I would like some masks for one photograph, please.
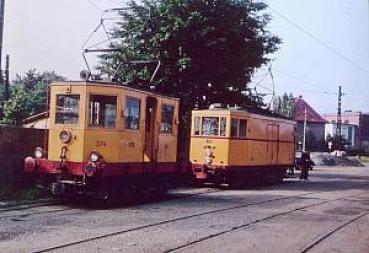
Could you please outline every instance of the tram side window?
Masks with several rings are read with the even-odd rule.
[[[236,119],[232,118],[231,121],[231,137],[238,137],[238,131],[239,119]]]
[[[89,126],[98,127],[115,128],[116,126],[117,97],[113,96],[92,95],[90,96],[89,111]]]
[[[209,136],[218,136],[219,134],[219,118],[217,117],[203,117],[202,120],[202,135]]]
[[[127,98],[127,102],[126,107],[124,112],[125,120],[125,128],[128,129],[137,130],[139,129],[140,111],[140,100],[132,98]]]
[[[239,129],[239,137],[244,138],[246,137],[247,131],[247,120],[240,120]]]
[[[196,135],[200,135],[200,117],[194,117],[194,133],[192,134]]]
[[[79,95],[57,95],[56,98],[56,114],[55,123],[58,124],[78,124],[79,119],[80,97]]]
[[[161,132],[164,133],[172,133],[173,120],[173,116],[174,108],[173,106],[164,104],[163,106],[162,104],[161,119]]]
[[[220,136],[226,136],[226,119],[225,117],[221,117],[220,120]]]

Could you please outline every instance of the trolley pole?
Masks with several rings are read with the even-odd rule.
[[[307,118],[307,111],[305,107],[304,115],[304,119],[303,132],[303,144],[302,151],[305,152],[306,150],[306,134]]]

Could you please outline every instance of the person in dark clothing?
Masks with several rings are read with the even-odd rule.
[[[308,174],[309,170],[312,165],[312,162],[310,158],[310,154],[307,152],[303,152],[300,161],[300,169],[301,167],[300,179],[304,179],[307,180],[308,178]]]

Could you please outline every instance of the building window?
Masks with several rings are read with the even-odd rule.
[[[56,98],[56,114],[55,123],[58,124],[78,124],[79,118],[80,99],[80,95],[57,95]]]
[[[125,123],[125,127],[126,129],[137,130],[139,129],[140,113],[140,101],[139,99],[131,98],[127,98],[127,100],[126,107],[124,111]]]
[[[231,137],[238,137],[238,131],[239,119],[236,119],[232,118],[231,121]]]
[[[172,133],[173,119],[174,106],[164,104],[163,106],[162,104],[161,119],[161,132],[164,133]]]
[[[95,127],[116,128],[116,123],[117,97],[113,96],[92,95],[90,96],[89,111],[89,126]]]
[[[353,128],[352,127],[348,127],[348,141],[351,142],[352,142],[353,138]]]

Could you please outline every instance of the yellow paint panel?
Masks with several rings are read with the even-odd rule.
[[[68,161],[81,162],[84,160],[84,152],[83,154],[84,146],[84,131],[80,129],[62,128],[50,128],[49,132],[48,151],[48,159],[54,161],[59,161],[62,147],[65,146],[67,147],[67,151],[66,156]],[[66,144],[61,143],[59,139],[59,133],[64,129],[69,131],[71,133],[72,137],[71,141]]]
[[[144,148],[143,143],[144,138],[143,137],[139,131],[130,131],[126,130],[128,131],[121,132],[119,138],[119,144],[118,148],[119,154],[119,162],[142,162],[143,160],[143,152]]]
[[[177,139],[176,137],[169,134],[161,134],[159,137],[159,148],[158,161],[163,162],[174,162],[176,161],[177,147]]]
[[[97,151],[102,154],[105,160],[111,162],[115,162],[119,161],[119,149],[117,148],[119,144],[119,139],[118,137],[119,133],[117,130],[99,129],[89,129],[85,131],[85,146],[84,159],[87,160],[91,151]]]
[[[190,151],[190,158],[191,162],[197,162],[201,163],[204,162],[205,158],[205,149],[204,147],[208,146],[212,147],[214,157],[214,161],[213,164],[216,165],[223,166],[229,165],[228,162],[229,140],[227,139],[221,139],[211,138],[209,135],[209,138],[197,138],[195,137],[191,138]]]

